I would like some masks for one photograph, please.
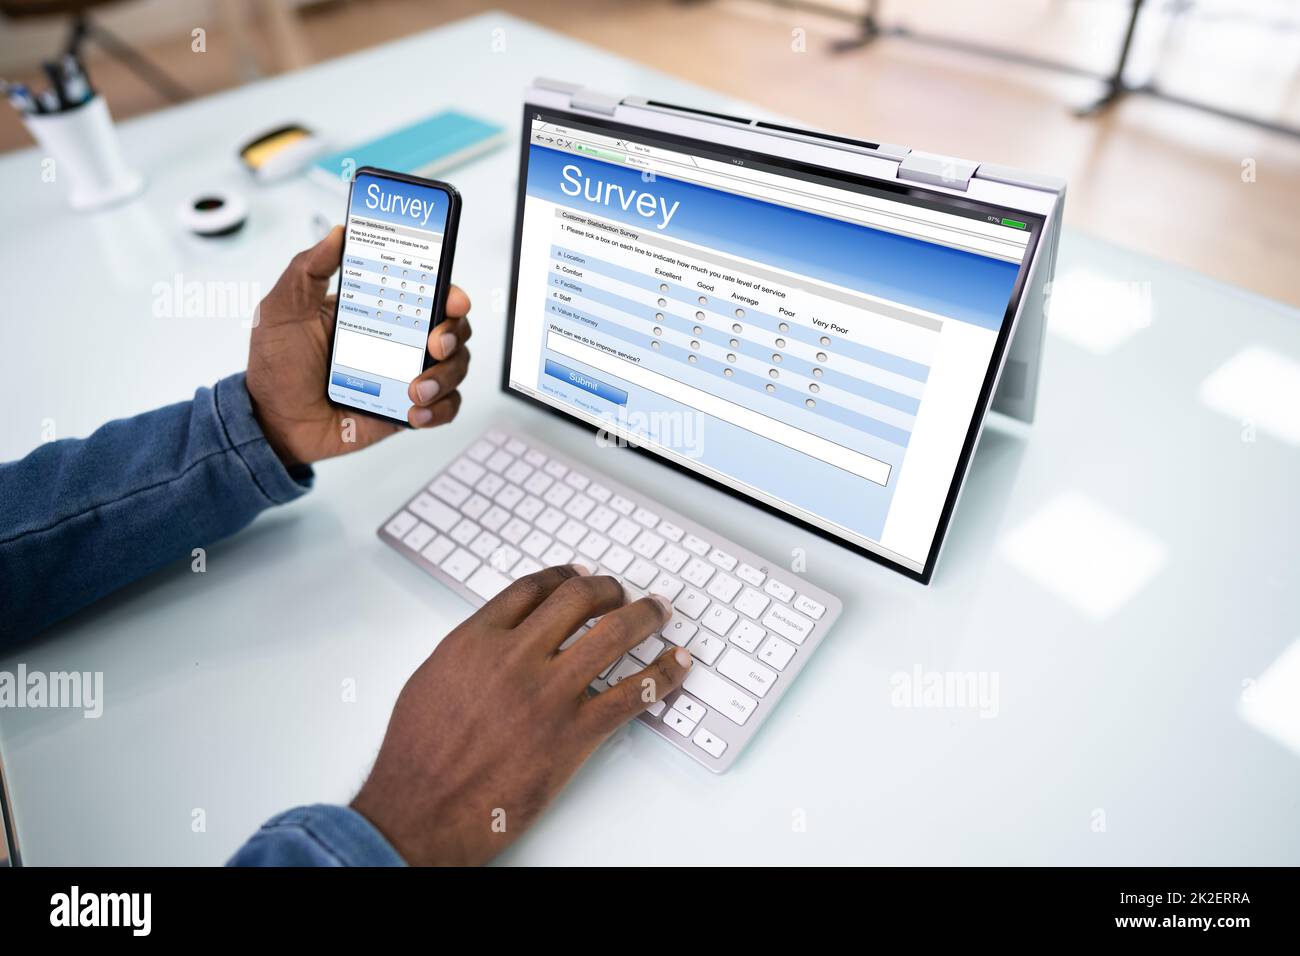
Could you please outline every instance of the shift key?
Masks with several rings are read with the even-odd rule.
[[[683,689],[739,725],[743,725],[757,706],[757,700],[738,690],[725,680],[698,664],[689,671],[683,684]]]

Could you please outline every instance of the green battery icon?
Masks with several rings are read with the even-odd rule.
[[[1006,218],[1002,218],[1000,223],[1006,226],[1019,229],[1023,229],[1027,228],[1027,224],[1024,222]]]

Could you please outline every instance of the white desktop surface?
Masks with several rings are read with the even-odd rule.
[[[0,710],[0,742],[23,856],[29,864],[219,864],[271,814],[299,803],[349,801],[367,772],[403,680],[470,607],[381,544],[374,531],[396,504],[495,419],[520,425],[775,560],[805,548],[808,577],[844,599],[845,616],[731,773],[715,777],[633,725],[605,745],[501,863],[1300,864],[1300,759],[1239,716],[1242,690],[1300,637],[1300,455],[1293,408],[1251,424],[1201,403],[1201,382],[1250,345],[1300,361],[1300,313],[1078,234],[1066,234],[1058,275],[1077,317],[1114,313],[1099,292],[1118,281],[1152,313],[1104,355],[1057,331],[1050,333],[1036,425],[995,424],[985,433],[932,586],[925,588],[731,497],[625,451],[596,455],[592,436],[498,391],[514,208],[521,89],[538,74],[749,115],[753,109],[504,15],[491,14],[120,125],[125,151],[149,180],[137,202],[92,216],[66,210],[62,184],[44,184],[36,149],[2,156],[0,461],[24,456],[51,426],[59,437],[86,435],[104,421],[175,401],[245,365],[248,332],[237,319],[154,317],[155,283],[240,279],[268,289],[290,256],[313,241],[312,212],[343,216],[344,200],[307,181],[255,187],[233,162],[244,138],[287,120],[305,121],[344,144],[452,105],[507,125],[512,145],[447,175],[465,195],[455,279],[474,299],[474,360],[459,420],[432,433],[401,434],[363,453],[319,464],[315,490],[208,550],[205,574],[182,561],[0,657],[0,670],[103,671],[106,703],[98,721],[65,710]],[[998,679],[997,711],[898,707],[891,677],[923,671],[980,672]],[[1116,584],[1135,580],[1128,546],[1110,562],[1050,570],[1099,528],[1098,513],[1135,531],[1164,562],[1113,609],[1103,605]],[[183,198],[223,184],[246,193],[252,217],[240,237],[210,243],[181,234],[172,214]],[[1076,582],[1072,601],[1042,584],[1044,574]]]

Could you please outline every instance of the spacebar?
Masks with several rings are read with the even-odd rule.
[[[739,725],[743,725],[757,705],[757,700],[739,691],[726,681],[696,662],[688,673],[683,685],[683,689],[699,698],[707,705],[720,712]]]

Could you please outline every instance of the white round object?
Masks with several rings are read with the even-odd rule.
[[[239,194],[223,190],[204,191],[181,205],[178,211],[178,218],[185,229],[201,237],[209,238],[229,235],[241,229],[248,218],[248,204]]]

